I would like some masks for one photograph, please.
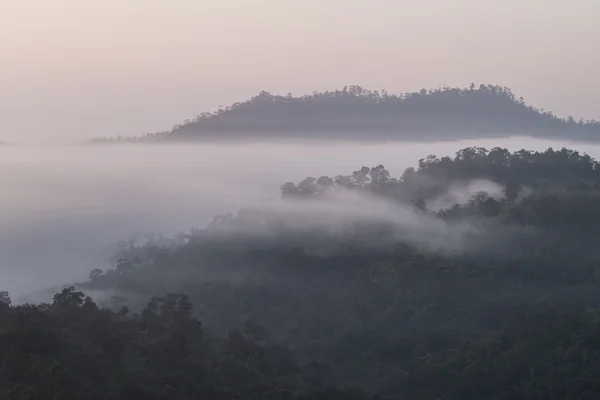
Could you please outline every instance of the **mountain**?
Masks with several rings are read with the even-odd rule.
[[[212,113],[204,113],[173,127],[170,131],[155,133],[136,138],[96,139],[95,142],[112,141],[183,141],[302,138],[310,139],[393,140],[437,140],[476,137],[528,136],[550,138],[564,138],[587,141],[596,140],[600,133],[600,122],[595,120],[576,120],[572,117],[560,118],[551,113],[527,104],[522,97],[517,98],[508,87],[481,84],[478,88],[473,84],[467,88],[454,88],[448,87],[403,94],[390,94],[385,91],[370,91],[357,86],[345,87],[341,90],[320,92],[298,97],[274,95],[264,91],[246,101],[236,103]]]
[[[48,392],[62,398],[108,399],[323,400],[421,400],[598,399],[600,394],[600,296],[600,163],[587,155],[569,149],[538,151],[464,148],[453,157],[426,156],[399,177],[392,177],[383,166],[363,167],[346,175],[313,177],[281,185],[281,200],[217,217],[209,226],[172,238],[150,235],[143,240],[120,243],[111,269],[91,271],[89,280],[55,294],[51,304],[12,306],[8,292],[0,292],[0,399],[42,399]]]

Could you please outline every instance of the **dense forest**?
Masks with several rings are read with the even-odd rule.
[[[46,305],[11,305],[8,292],[0,293],[0,399],[82,398],[99,399],[408,399],[412,400],[595,399],[600,396],[600,248],[600,163],[588,156],[568,149],[540,151],[464,148],[451,157],[428,156],[395,179],[383,166],[363,167],[347,175],[314,177],[282,184],[279,202],[215,217],[207,227],[171,238],[154,235],[120,243],[109,270],[91,270],[89,281],[64,288]],[[485,182],[489,191],[476,190],[475,182]]]
[[[93,142],[176,141],[283,138],[373,140],[448,140],[472,137],[495,137],[512,135],[583,140],[596,140],[600,132],[600,122],[593,120],[576,120],[572,117],[559,118],[550,111],[539,109],[525,103],[524,99],[516,97],[509,88],[493,85],[481,85],[477,87],[473,84],[468,88],[443,87],[411,93],[391,94],[385,91],[370,91],[357,86],[345,87],[341,90],[320,92],[298,97],[274,95],[264,91],[246,101],[223,107],[214,112],[204,113],[173,127],[170,131],[161,132],[138,137],[125,137],[97,139]]]

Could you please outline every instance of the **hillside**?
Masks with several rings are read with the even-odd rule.
[[[378,140],[431,140],[505,136],[514,135],[582,140],[596,140],[600,133],[600,121],[577,121],[571,117],[559,118],[551,112],[538,109],[525,103],[522,98],[518,98],[506,87],[481,85],[477,88],[473,85],[468,88],[441,88],[397,95],[376,91],[369,91],[357,86],[346,87],[342,90],[315,93],[299,97],[273,95],[265,91],[246,101],[234,104],[211,113],[204,113],[175,127],[170,131],[133,138],[99,139],[95,142],[115,140],[135,141],[170,140],[190,141],[274,138],[280,139],[291,138]]]
[[[281,185],[281,200],[216,217],[210,225],[173,238],[151,235],[142,240],[120,243],[111,269],[91,271],[89,281],[78,284],[76,288],[98,298],[96,302],[70,287],[57,294],[51,304],[11,306],[8,293],[0,293],[0,398],[38,398],[48,391],[67,398],[114,398],[187,399],[197,395],[213,399],[431,400],[594,399],[600,395],[597,373],[600,369],[600,249],[600,164],[589,156],[567,149],[539,152],[465,148],[452,157],[427,156],[399,177],[392,177],[383,166],[363,167],[346,175],[313,177]]]

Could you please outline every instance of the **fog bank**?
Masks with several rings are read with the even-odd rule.
[[[399,177],[405,168],[416,165],[419,159],[431,154],[449,155],[466,146],[505,147],[510,150],[570,147],[600,157],[600,146],[517,138],[502,140],[477,140],[420,144],[410,143],[362,144],[327,143],[295,145],[283,144],[204,145],[64,147],[0,147],[0,182],[4,188],[0,201],[0,289],[10,290],[14,297],[50,286],[84,279],[92,268],[107,268],[111,244],[137,233],[160,232],[168,235],[198,227],[205,227],[215,214],[236,212],[242,205],[273,202],[279,195],[279,185],[289,181],[298,181],[308,176],[347,174],[363,166],[384,165],[392,176]],[[442,207],[477,190],[489,190],[491,195],[499,189],[480,182],[471,188],[458,188],[450,199],[444,198],[433,206]]]

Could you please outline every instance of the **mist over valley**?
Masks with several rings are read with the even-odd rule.
[[[399,177],[406,168],[417,166],[418,160],[432,153],[439,156],[452,155],[458,150],[473,145],[489,148],[500,146],[512,150],[572,147],[572,143],[516,137],[502,141],[486,140],[456,142],[363,144],[332,142],[317,142],[301,144],[261,143],[151,146],[138,145],[114,147],[80,146],[28,146],[5,148],[0,161],[2,183],[7,189],[0,200],[1,212],[0,273],[5,286],[10,288],[15,298],[52,285],[65,284],[85,278],[92,268],[107,268],[112,245],[118,241],[152,232],[169,236],[206,226],[215,215],[238,211],[241,207],[279,203],[279,186],[288,181],[296,182],[308,176],[339,175],[366,166],[384,165],[392,176]],[[466,184],[458,183],[428,204],[431,209],[450,207],[456,203],[465,203],[476,192],[483,190],[498,196],[502,189],[492,182],[475,180]],[[577,144],[577,148],[591,155],[600,155],[600,146]],[[343,213],[344,203],[333,203],[332,207]],[[345,204],[350,209],[355,205]]]
[[[599,2],[432,0],[242,0],[162,1],[106,0],[100,1],[3,1],[0,23],[2,41],[0,111],[0,400],[598,400],[600,396],[600,103]]]

